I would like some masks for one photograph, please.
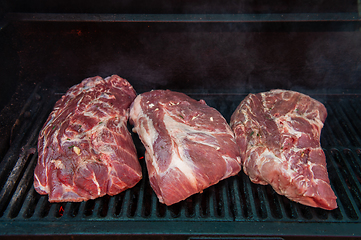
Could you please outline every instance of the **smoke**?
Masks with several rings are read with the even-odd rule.
[[[84,78],[99,75],[103,77],[116,74],[127,79],[134,87],[138,93],[155,89],[168,89],[190,93],[228,93],[245,94],[251,92],[265,91],[276,88],[299,90],[303,92],[317,92],[354,91],[359,88],[358,83],[360,79],[361,35],[356,32],[336,31],[295,31],[284,31],[279,24],[249,23],[59,23],[45,23],[45,24],[31,28],[26,26],[18,29],[17,46],[22,47],[19,52],[22,75],[32,79],[44,79],[57,88],[67,88],[78,83]]]
[[[306,67],[309,72],[309,77],[312,77],[313,82],[312,87],[322,90],[325,92],[343,92],[352,91],[354,88],[359,90],[360,72],[361,74],[359,66],[361,61],[361,54],[360,43],[361,39],[359,34],[357,35],[351,32],[333,32],[331,33],[315,33],[312,35],[316,36],[311,44],[308,46]]]

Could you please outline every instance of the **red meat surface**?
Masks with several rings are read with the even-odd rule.
[[[133,187],[142,177],[140,165],[138,161],[135,147],[127,127],[127,123],[129,115],[129,107],[136,96],[134,89],[124,78],[114,75],[108,78],[94,77],[85,79],[81,83],[70,88],[62,98],[58,100],[41,131],[38,140],[38,161],[34,175],[34,189],[41,194],[49,194],[49,202],[78,202],[99,197],[106,194],[113,195],[117,194],[128,188]]]
[[[252,182],[265,185],[270,184],[277,193],[283,195],[292,200],[308,206],[324,208],[329,210],[337,208],[336,197],[330,185],[327,169],[325,155],[320,145],[320,135],[327,115],[327,111],[323,104],[308,96],[297,92],[284,90],[274,90],[267,92],[248,95],[240,104],[232,115],[230,124],[235,134],[237,143],[240,147],[244,172],[249,176]]]
[[[196,193],[201,192],[206,188],[217,183],[221,180],[237,174],[241,169],[241,161],[238,147],[235,141],[233,133],[226,121],[217,110],[206,105],[203,100],[197,101],[184,94],[167,90],[155,90],[137,96],[131,107],[130,114],[130,121],[134,126],[133,131],[137,132],[146,149],[145,156],[150,182],[160,202],[170,205],[178,202]]]

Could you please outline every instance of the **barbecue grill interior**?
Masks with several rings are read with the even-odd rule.
[[[91,2],[86,5],[80,2],[47,3],[39,1],[3,1],[0,13],[0,123],[0,234],[9,238],[18,236],[29,237],[70,235],[100,237],[178,237],[182,239],[202,237],[280,237],[284,238],[307,237],[360,237],[361,211],[361,31],[360,3],[354,0],[347,4],[342,1],[316,1],[313,8],[301,0],[291,4],[285,1],[259,3],[222,1],[189,3],[157,1],[153,4],[137,1],[118,3],[114,1]],[[137,135],[133,134],[144,177],[135,187],[112,197],[107,196],[81,203],[49,203],[46,196],[37,195],[33,187],[33,173],[37,158],[36,146],[38,134],[54,104],[68,88],[87,77],[99,75],[105,77],[116,73],[130,82],[138,93],[159,89],[168,89],[185,93],[198,100],[204,99],[208,105],[217,108],[228,122],[232,113],[247,94],[278,88],[294,90],[307,94],[323,103],[329,112],[321,136],[321,145],[325,151],[331,185],[336,194],[339,208],[329,211],[303,206],[276,194],[271,187],[253,184],[243,172],[169,207],[159,203],[148,181],[144,161],[144,149]]]

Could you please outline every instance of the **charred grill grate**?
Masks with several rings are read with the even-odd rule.
[[[197,194],[180,203],[168,207],[159,203],[149,184],[144,162],[144,149],[135,135],[134,138],[143,170],[144,178],[135,187],[115,196],[106,196],[98,199],[80,203],[49,203],[46,196],[40,196],[33,188],[33,172],[37,159],[36,146],[38,134],[58,96],[45,89],[35,88],[19,117],[12,134],[12,142],[0,164],[0,229],[2,234],[58,234],[71,233],[75,234],[88,233],[137,233],[190,234],[194,233],[260,235],[259,228],[263,229],[262,235],[277,234],[277,228],[284,230],[282,234],[296,235],[329,234],[352,235],[361,235],[360,230],[354,225],[341,225],[351,223],[360,223],[361,203],[361,132],[360,125],[361,113],[358,107],[360,101],[357,95],[342,96],[332,95],[313,95],[326,104],[329,115],[322,133],[321,142],[326,154],[330,179],[338,199],[339,208],[332,211],[311,208],[293,202],[275,193],[271,187],[252,184],[244,172],[239,174],[205,190],[202,194]],[[195,98],[203,98],[209,105],[218,109],[228,121],[233,111],[245,95],[191,94]],[[330,223],[338,223],[334,230],[324,226]],[[87,227],[99,223],[99,229]],[[321,229],[320,233],[312,232],[313,228]],[[307,227],[300,227],[299,223],[305,223]],[[38,224],[36,228],[29,227],[34,223]],[[23,226],[29,226],[23,230],[18,230]],[[183,224],[177,227],[172,223]],[[247,228],[248,224],[257,224]],[[309,223],[313,224],[311,229]]]

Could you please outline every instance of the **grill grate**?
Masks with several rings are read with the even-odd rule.
[[[40,196],[33,188],[33,173],[37,159],[36,146],[38,134],[56,100],[56,94],[49,94],[49,90],[36,87],[21,113],[27,114],[18,125],[18,131],[14,130],[12,143],[5,156],[0,163],[1,190],[0,195],[0,229],[2,234],[90,234],[108,233],[123,234],[198,234],[263,235],[326,235],[361,236],[361,232],[354,223],[361,223],[361,156],[360,125],[361,113],[357,107],[361,102],[356,96],[312,96],[324,102],[329,114],[320,139],[327,158],[330,180],[338,199],[339,208],[329,211],[303,206],[275,193],[271,187],[253,184],[243,172],[203,191],[203,193],[194,195],[182,202],[168,207],[160,203],[150,186],[144,162],[144,149],[135,135],[134,137],[143,170],[144,178],[133,188],[112,197],[108,196],[80,203],[49,203],[46,196]],[[218,109],[228,121],[233,111],[245,95],[213,95],[191,94],[195,98],[203,98],[209,105]],[[30,227],[35,223],[37,228]],[[330,229],[330,223],[334,224]]]

